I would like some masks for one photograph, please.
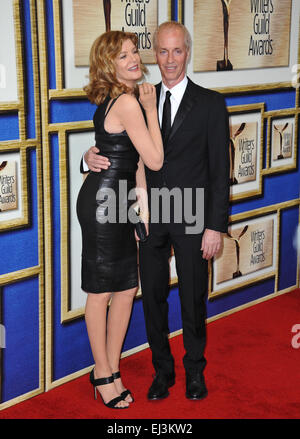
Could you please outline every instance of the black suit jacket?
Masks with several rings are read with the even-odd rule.
[[[188,84],[172,125],[171,132],[167,142],[164,146],[164,163],[162,169],[158,171],[153,171],[146,167],[146,177],[150,203],[151,205],[151,189],[165,187],[169,189],[177,187],[181,189],[191,188],[193,193],[193,203],[195,203],[195,196],[196,188],[204,188],[205,199],[204,212],[204,227],[221,232],[227,232],[229,200],[229,128],[228,117],[224,97],[219,93],[197,85],[188,78]],[[182,213],[183,219],[181,224],[175,223],[171,213],[171,223],[167,226],[177,233],[183,233],[187,224],[184,219],[184,213]],[[161,83],[156,86],[157,94],[157,102],[159,102]]]

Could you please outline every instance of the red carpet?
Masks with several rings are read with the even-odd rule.
[[[208,340],[206,355],[208,362],[205,373],[208,390],[208,397],[202,401],[188,401],[185,397],[185,377],[182,361],[183,354],[182,335],[171,339],[171,348],[176,361],[176,385],[170,389],[170,396],[163,401],[148,402],[146,398],[147,391],[152,381],[152,372],[151,357],[149,349],[121,360],[121,368],[125,382],[133,392],[136,400],[128,410],[112,410],[105,407],[100,401],[94,401],[92,388],[88,381],[87,375],[19,404],[0,412],[0,418],[5,419],[19,418],[34,419],[42,418],[47,419],[93,419],[194,419],[198,418],[215,419],[295,419],[300,417],[300,349],[293,348],[291,342],[293,335],[291,329],[296,324],[300,324],[300,289],[210,323],[207,328]]]

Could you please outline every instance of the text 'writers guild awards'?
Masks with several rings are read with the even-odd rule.
[[[16,161],[2,161],[0,164],[0,213],[8,210],[17,209],[17,184],[16,165]]]
[[[235,164],[235,154],[236,144],[235,140],[242,132],[245,129],[246,123],[242,123],[236,132],[230,138],[229,146],[230,158],[231,169],[230,176],[230,185],[233,185],[238,183],[238,182],[234,174]]]
[[[239,265],[240,263],[240,239],[246,232],[248,228],[248,225],[246,225],[241,232],[237,238],[233,237],[228,231],[227,233],[227,235],[230,239],[234,240],[236,248],[236,257],[237,261],[236,270],[233,274],[233,279],[238,277],[242,276]]]
[[[280,147],[280,152],[278,156],[277,155],[277,159],[282,159],[284,158],[282,149],[283,145],[283,132],[285,131],[289,124],[288,125],[288,121],[280,130],[279,126],[274,125],[275,130],[277,131],[279,135]]]
[[[224,59],[222,60],[218,60],[217,63],[217,71],[220,71],[233,70],[233,67],[229,59],[228,54],[228,43],[229,21],[229,12],[231,0],[221,0],[222,4],[223,12],[223,20],[224,42]]]

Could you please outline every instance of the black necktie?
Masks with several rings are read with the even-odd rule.
[[[161,128],[162,133],[163,143],[167,142],[170,133],[171,127],[171,105],[170,98],[171,94],[170,91],[167,91],[163,108],[162,123],[162,130]]]

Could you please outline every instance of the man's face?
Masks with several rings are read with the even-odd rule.
[[[173,87],[177,84],[184,78],[186,70],[186,66],[189,56],[189,52],[185,46],[184,35],[183,31],[181,29],[167,28],[160,31],[157,37],[156,58],[158,66],[159,66],[164,84],[169,88]]]

